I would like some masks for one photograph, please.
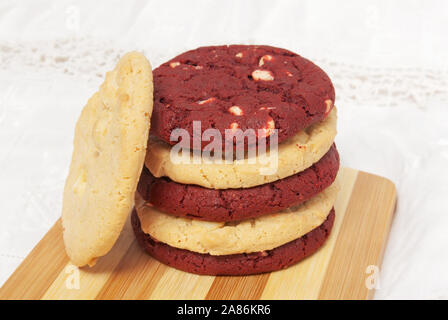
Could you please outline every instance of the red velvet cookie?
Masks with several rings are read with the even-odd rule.
[[[170,133],[177,128],[184,128],[190,133],[190,149],[197,149],[193,144],[193,121],[201,121],[201,133],[210,128],[218,129],[222,136],[223,149],[225,145],[225,129],[239,128],[243,130],[254,129],[256,133],[262,128],[261,137],[271,135],[274,129],[278,129],[278,141],[281,142],[314,123],[321,121],[330,111],[333,106],[335,98],[334,88],[329,78],[324,71],[310,61],[288,50],[267,46],[240,45],[203,47],[182,54],[163,64],[153,71],[154,81],[154,108],[151,126],[151,133],[169,144],[175,145],[178,141],[170,141]],[[207,145],[209,141],[202,141],[201,148]]]
[[[195,185],[188,185],[175,182],[166,177],[156,178],[144,167],[138,186],[138,191],[145,200],[149,201],[160,210],[173,215],[208,221],[228,221],[243,220],[265,214],[276,212],[299,204],[310,199],[333,183],[336,177],[339,167],[339,155],[334,144],[322,159],[306,170],[289,177],[270,183],[250,188],[230,189],[224,189],[220,190],[210,189]]]
[[[309,256],[318,250],[325,242],[331,231],[335,217],[334,209],[332,209],[329,215],[324,223],[310,232],[299,238],[274,249],[266,251],[246,254],[239,254],[216,256],[198,253],[182,249],[172,247],[156,240],[146,234],[141,229],[139,219],[136,210],[133,211],[131,219],[134,232],[139,243],[147,253],[163,263],[175,268],[188,272],[206,275],[246,275],[262,273],[274,271],[286,268]]]

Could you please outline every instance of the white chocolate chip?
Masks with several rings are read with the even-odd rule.
[[[213,102],[211,101],[217,100],[213,97],[212,97],[210,98],[209,98],[205,100],[199,101],[198,104],[202,105],[208,103]]]
[[[229,113],[230,113],[237,116],[242,116],[244,113],[242,109],[238,106],[233,106],[228,109]]]
[[[200,70],[204,68],[201,66],[196,66],[194,67],[196,70]]]
[[[265,127],[260,129],[259,132],[261,131],[261,133],[260,137],[267,137],[273,134],[275,129],[275,123],[273,119],[271,117],[267,122]]]
[[[291,73],[288,71],[286,71],[287,76],[292,77],[293,76],[292,73]]]
[[[259,61],[259,65],[260,67],[263,66],[266,61],[270,61],[274,59],[273,58],[271,55],[265,55],[261,57]]]
[[[175,68],[180,65],[180,62],[171,62],[170,65],[171,68]]]
[[[95,146],[97,151],[102,151],[105,146],[107,145],[106,140],[107,132],[110,125],[110,123],[112,115],[108,112],[104,112],[103,115],[96,120],[93,126],[92,134],[93,142]]]
[[[73,193],[81,195],[83,194],[86,188],[87,180],[87,173],[85,169],[86,168],[81,167],[79,171],[78,176],[75,181],[75,182],[72,187],[72,189]]]
[[[276,109],[276,107],[260,107],[259,110],[271,110]]]
[[[257,81],[260,80],[266,81],[270,81],[274,80],[274,77],[271,71],[265,70],[260,70],[258,69],[252,72],[252,78]]]
[[[327,116],[330,112],[333,106],[333,101],[331,99],[327,99],[326,101],[325,99],[326,109],[324,116]]]
[[[243,56],[243,53],[239,52],[241,53],[237,53],[235,56],[235,57],[240,58],[244,57]]]
[[[230,128],[233,132],[234,131],[238,129],[239,127],[238,123],[234,122],[232,124],[231,122]]]

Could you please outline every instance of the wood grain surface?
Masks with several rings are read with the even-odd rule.
[[[0,289],[0,299],[368,299],[373,297],[376,272],[380,269],[396,203],[396,192],[394,184],[387,179],[356,170],[343,168],[338,178],[341,184],[341,191],[335,204],[336,218],[332,232],[327,242],[320,250],[310,257],[288,269],[261,275],[237,277],[226,277],[200,276],[179,271],[162,264],[143,252],[134,237],[129,221],[111,252],[101,258],[93,268],[78,268],[70,264],[64,250],[60,219],[49,231]]]

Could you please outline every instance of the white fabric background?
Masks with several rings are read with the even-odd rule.
[[[5,1],[0,2],[0,285],[4,282],[60,215],[62,190],[71,155],[74,124],[82,107],[100,83],[105,71],[112,67],[121,53],[135,49],[144,51],[154,67],[178,53],[201,45],[238,43],[251,44],[268,44],[287,48],[313,60],[326,70],[335,84],[340,117],[337,141],[344,165],[385,176],[394,181],[398,189],[398,206],[381,272],[381,286],[374,296],[379,299],[402,298],[448,298],[448,203],[448,128],[445,118],[448,114],[448,43],[445,38],[448,31],[448,1],[192,1]]]

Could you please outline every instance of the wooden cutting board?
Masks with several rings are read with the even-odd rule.
[[[385,178],[351,169],[343,168],[340,173],[341,191],[335,205],[336,219],[331,235],[325,245],[314,255],[290,268],[272,273],[254,276],[228,277],[201,276],[182,272],[159,263],[141,250],[134,237],[129,221],[111,252],[99,260],[95,267],[79,269],[70,264],[64,250],[60,219],[50,230],[7,281],[0,290],[0,299],[367,299],[373,297],[375,280],[381,271],[380,267],[396,204],[396,192],[394,184]]]

